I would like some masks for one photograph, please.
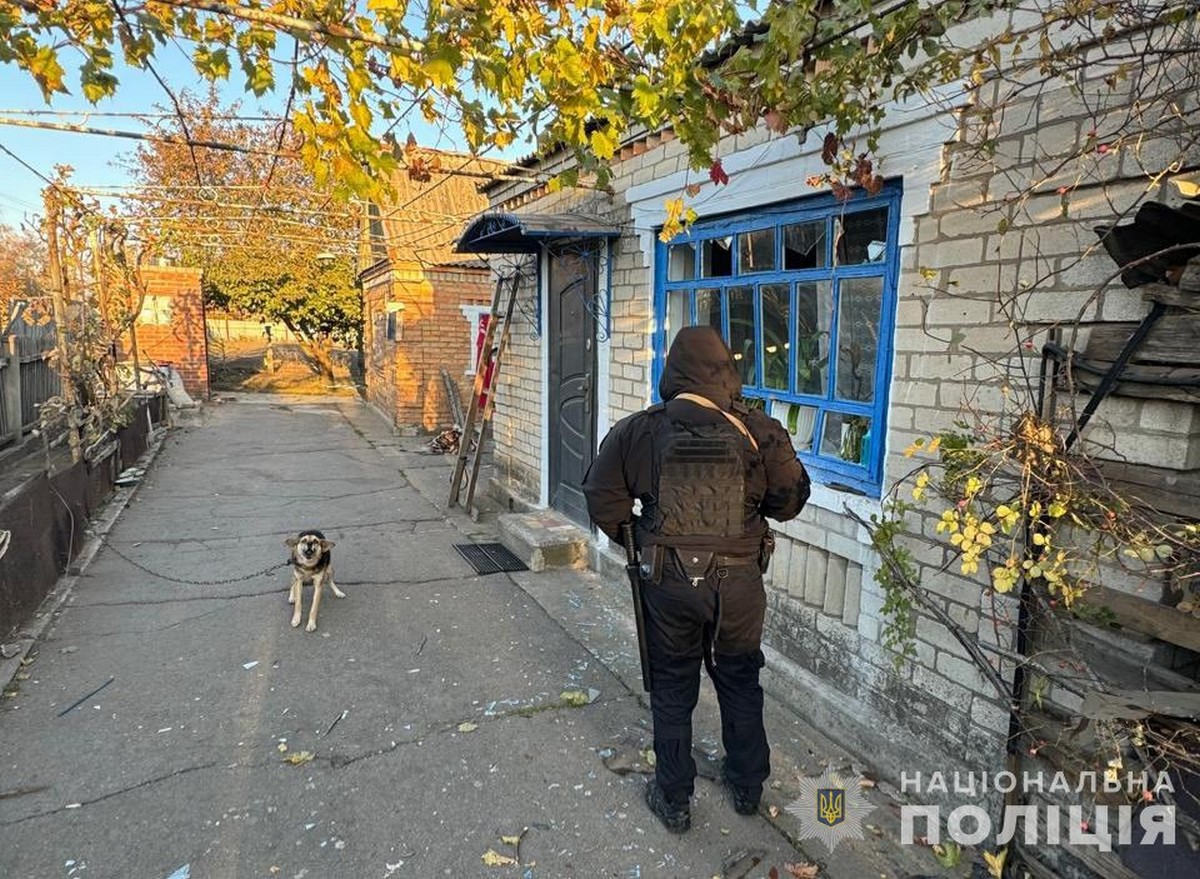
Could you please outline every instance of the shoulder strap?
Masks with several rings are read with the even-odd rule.
[[[724,410],[712,401],[705,397],[687,392],[683,392],[676,395],[673,399],[682,399],[721,413],[729,422],[733,426],[748,440],[755,451],[759,450],[758,443],[741,420],[732,414]]]

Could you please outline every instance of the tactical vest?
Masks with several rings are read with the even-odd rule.
[[[651,519],[654,542],[662,546],[720,549],[743,538],[746,518],[746,444],[741,435],[726,423],[693,424],[675,420],[667,412],[663,403],[649,409],[654,422],[653,434],[657,476],[656,502]]]

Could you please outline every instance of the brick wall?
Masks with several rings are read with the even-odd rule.
[[[445,367],[458,385],[464,411],[472,388],[471,347],[474,341],[473,326],[462,306],[490,306],[493,288],[488,270],[480,268],[428,267],[402,265],[364,279],[364,343],[368,400],[386,413],[397,427],[433,432],[453,424],[452,408],[443,388],[441,369]],[[404,306],[395,312],[395,340],[386,339],[389,307]]]
[[[1011,194],[1055,164],[1093,120],[1101,83],[1090,81],[1091,94],[1047,91],[1009,108],[995,154],[987,162],[971,161],[953,136],[958,119],[935,99],[903,110],[880,139],[885,174],[902,179],[901,259],[888,426],[885,490],[915,466],[900,453],[918,436],[929,436],[970,412],[997,412],[1019,376],[1033,370],[1048,326],[1084,315],[1078,348],[1095,322],[1139,319],[1146,312],[1138,292],[1110,285],[1097,295],[1097,286],[1114,272],[1112,262],[1097,248],[1092,226],[1110,221],[1142,191],[1161,151],[1138,147],[1089,167],[1065,217],[1054,177],[1018,212],[1011,211]],[[996,769],[1003,766],[1008,725],[1007,709],[949,630],[924,613],[916,619],[916,657],[898,667],[882,644],[884,593],[874,577],[880,563],[865,532],[846,516],[847,506],[865,518],[881,510],[881,501],[818,485],[803,515],[780,528],[779,550],[769,575],[768,685],[814,723],[863,756],[894,783],[902,772]],[[510,211],[592,213],[626,226],[615,246],[611,288],[612,336],[599,368],[609,399],[601,427],[643,407],[650,396],[654,229],[662,221],[664,200],[680,196],[689,181],[683,149],[670,138],[627,149],[618,157],[611,201],[589,193],[522,192],[519,183],[493,188],[493,203]],[[703,218],[812,194],[802,181],[822,171],[819,131],[800,141],[759,130],[723,140],[719,149],[732,182],[716,192],[707,187],[695,203]],[[1200,416],[1192,404],[1112,398],[1103,404],[1086,437],[1093,448],[1130,461],[1184,469],[1200,465]],[[987,595],[987,570],[975,579],[955,573],[931,511],[913,518],[913,531],[902,540],[918,563],[923,585],[950,618],[988,644],[1011,650],[1017,609],[1006,597]],[[502,396],[497,421],[511,426],[497,438],[498,471],[512,495],[537,503],[542,395]],[[540,389],[542,344],[532,341],[515,348],[509,365]],[[1023,335],[1015,336],[1002,300],[1013,306]],[[1125,592],[1137,589],[1137,581],[1112,578]],[[1069,708],[1072,694],[1051,694]]]
[[[179,267],[142,266],[141,275],[146,287],[146,298],[136,326],[140,362],[169,363],[180,373],[188,394],[199,401],[209,396],[208,355],[204,304],[201,289],[201,269]],[[129,359],[129,340],[126,336],[124,359]]]

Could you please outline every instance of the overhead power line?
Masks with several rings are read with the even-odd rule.
[[[235,152],[245,154],[271,156],[278,155],[277,151],[259,149],[221,141],[196,140],[169,134],[152,134],[115,129],[105,129],[79,124],[28,120],[8,117],[0,119],[0,125],[122,138],[181,145],[189,148],[198,147],[221,151]],[[282,157],[299,158],[297,153],[284,153]]]

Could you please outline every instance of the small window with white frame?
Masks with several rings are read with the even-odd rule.
[[[490,307],[486,305],[461,305],[460,309],[468,322],[469,330],[469,352],[468,361],[469,367],[465,374],[474,376],[477,366],[478,358],[480,353],[478,341],[482,332],[486,329],[487,323],[490,313]]]

